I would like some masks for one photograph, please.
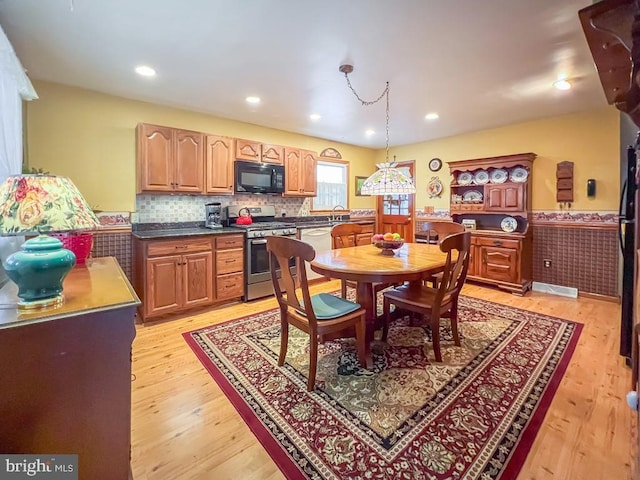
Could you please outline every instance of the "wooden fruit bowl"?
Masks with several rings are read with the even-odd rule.
[[[384,240],[374,242],[373,245],[381,250],[380,255],[386,255],[390,256],[395,254],[395,250],[399,249],[405,243],[403,239],[399,240],[392,240],[388,241]]]

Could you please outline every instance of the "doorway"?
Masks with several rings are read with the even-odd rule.
[[[414,242],[415,230],[415,220],[414,222],[415,213],[414,206],[415,194],[392,194],[378,197],[377,206],[378,227],[378,232],[383,233],[390,232],[399,233],[406,242]],[[415,161],[397,162],[396,168],[416,182],[414,178]]]

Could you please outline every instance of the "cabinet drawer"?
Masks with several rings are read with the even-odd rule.
[[[243,250],[229,250],[227,251],[216,251],[216,275],[220,275],[239,272],[243,271]]]
[[[188,239],[168,241],[159,241],[149,243],[147,247],[147,256],[154,256],[178,254],[210,251],[212,248],[211,238],[208,239],[200,239],[198,240]]]
[[[218,300],[222,299],[242,296],[244,293],[243,286],[244,284],[243,273],[235,273],[233,274],[218,276],[216,279],[217,288],[216,289],[216,297]]]
[[[217,250],[219,249],[242,248],[244,244],[244,235],[229,235],[227,236],[220,236],[215,238],[215,247]]]
[[[519,249],[520,247],[520,241],[512,239],[496,238],[476,237],[474,242],[476,245],[496,247],[506,248]]]

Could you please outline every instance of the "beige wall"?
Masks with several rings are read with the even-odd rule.
[[[163,125],[308,149],[319,152],[329,147],[337,149],[345,160],[350,161],[350,175],[368,175],[372,170],[374,150],[334,142],[173,108],[131,100],[51,83],[36,81],[34,85],[40,98],[27,104],[27,128],[28,162],[30,167],[42,168],[52,173],[71,177],[92,207],[108,211],[133,211],[135,204],[135,127],[139,122]],[[368,208],[374,205],[371,197],[354,197],[352,180],[350,185],[350,208]]]
[[[553,117],[545,119],[394,148],[390,152],[391,157],[396,154],[398,161],[415,160],[417,185],[416,209],[431,205],[438,209],[448,209],[450,192],[448,186],[451,180],[447,163],[462,160],[520,153],[533,152],[538,155],[533,166],[533,193],[532,210],[552,211],[561,209],[555,200],[556,164],[562,161],[574,161],[574,200],[571,211],[617,211],[620,190],[619,159],[619,113],[614,107],[605,107],[580,113]],[[445,187],[441,198],[429,199],[426,187],[432,176],[440,177]],[[586,183],[589,178],[597,179],[597,190],[595,198],[588,198],[586,194]],[[435,157],[441,158],[444,164],[440,172],[434,173],[428,169],[428,160]],[[377,151],[377,162],[384,161],[384,151]]]
[[[304,148],[319,152],[328,147],[336,148],[350,164],[350,208],[374,208],[374,197],[355,197],[353,176],[369,176],[375,169],[374,163],[384,161],[384,148],[377,151],[173,108],[131,100],[51,83],[36,81],[34,85],[41,99],[26,104],[28,165],[71,177],[92,206],[106,211],[133,211],[135,203],[135,125],[140,122],[151,123]],[[572,211],[617,211],[619,190],[619,115],[613,107],[604,108],[393,148],[389,152],[400,160],[415,160],[417,185],[416,208],[432,205],[437,209],[448,209],[450,177],[447,162],[468,159],[535,151],[538,157],[533,164],[533,210],[559,210],[555,199],[555,171],[558,161],[574,161],[574,201]],[[441,198],[429,199],[425,186],[434,175],[443,181],[445,188]],[[597,196],[592,199],[586,198],[586,181],[589,177],[597,179]],[[443,168],[435,174],[428,170],[428,161],[437,156],[445,162]]]

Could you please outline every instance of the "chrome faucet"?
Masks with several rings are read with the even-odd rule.
[[[345,210],[345,207],[341,205],[335,205],[332,210],[331,221],[335,221],[337,220],[341,221],[342,219],[342,215],[339,215],[336,219],[336,215],[335,213],[336,209],[341,208],[339,209]]]

